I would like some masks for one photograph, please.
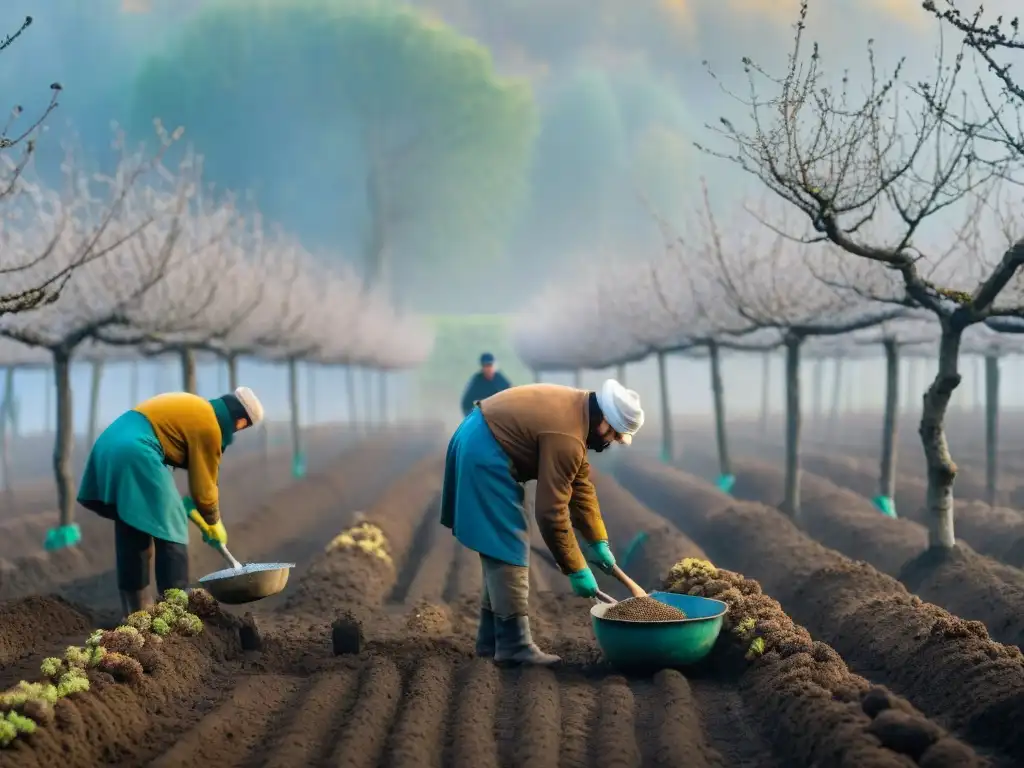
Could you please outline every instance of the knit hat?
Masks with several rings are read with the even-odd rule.
[[[264,418],[264,407],[253,391],[249,387],[240,386],[232,393],[244,410],[246,415],[252,426],[256,426],[262,422]]]
[[[596,393],[598,402],[605,419],[612,428],[623,437],[622,442],[626,445],[631,444],[633,435],[637,433],[644,423],[644,413],[641,407],[638,393],[625,387],[614,379],[608,379],[603,384],[600,391]]]

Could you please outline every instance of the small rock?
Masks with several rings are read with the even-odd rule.
[[[364,640],[362,627],[358,620],[350,614],[346,613],[338,617],[332,624],[332,645],[334,655],[358,654],[361,650]]]
[[[874,735],[889,749],[909,756],[916,761],[936,742],[942,737],[942,730],[933,723],[895,709],[889,709],[878,714],[868,728],[869,733]]]
[[[938,740],[929,748],[924,753],[918,762],[919,768],[974,768],[983,764],[978,755],[966,745],[950,737],[946,737]]]
[[[861,702],[861,706],[864,713],[870,717],[874,718],[884,711],[892,707],[889,694],[885,689],[878,687],[871,687],[863,696]]]

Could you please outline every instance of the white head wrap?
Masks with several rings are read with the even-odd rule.
[[[233,393],[245,410],[253,426],[260,424],[264,418],[264,407],[251,388],[240,386]]]
[[[637,392],[627,389],[615,379],[607,379],[597,393],[597,399],[605,419],[612,428],[623,437],[623,443],[627,445],[631,444],[632,438],[644,424],[644,413],[640,404],[640,398]]]

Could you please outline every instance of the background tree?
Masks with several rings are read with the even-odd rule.
[[[358,253],[369,284],[428,286],[440,267],[453,274],[467,273],[466,264],[497,257],[523,200],[530,149],[536,128],[532,94],[527,84],[497,77],[486,49],[411,9],[382,2],[272,1],[222,3],[194,17],[175,44],[148,64],[138,80],[135,114],[143,125],[156,115],[185,125],[195,146],[208,157],[210,178],[231,189],[253,189],[264,213],[293,230],[310,232],[311,218],[318,217],[320,241],[340,242],[346,252]],[[356,241],[345,241],[346,232],[359,233]]]
[[[746,131],[724,118],[718,131],[732,148],[717,154],[736,163],[805,215],[808,226],[792,233],[811,242],[830,241],[849,257],[872,260],[900,277],[907,302],[934,313],[942,330],[937,375],[926,393],[919,427],[928,467],[929,544],[935,549],[955,548],[953,486],[956,472],[944,431],[944,421],[952,393],[960,383],[959,354],[963,329],[995,315],[1017,315],[1024,309],[1011,293],[996,301],[1024,261],[1024,242],[1018,242],[1001,254],[970,254],[973,273],[930,273],[946,248],[922,251],[922,223],[939,212],[947,212],[973,190],[980,192],[1001,168],[978,160],[983,153],[974,132],[948,131],[951,116],[958,115],[960,56],[949,67],[937,66],[934,80],[919,88],[927,97],[916,102],[897,99],[901,67],[888,79],[879,73],[870,47],[864,96],[855,96],[847,78],[834,87],[826,80],[818,46],[806,47],[803,30],[809,3],[803,1],[790,63],[783,77],[773,77],[749,59],[744,60],[752,97],[741,100],[752,117]],[[946,234],[946,244],[958,240],[955,232]],[[976,122],[966,113],[964,122]]]
[[[52,358],[57,399],[54,467],[61,524],[47,538],[47,549],[76,545],[81,535],[73,522],[75,494],[71,463],[74,442],[72,394],[70,368],[74,353],[105,328],[126,324],[129,309],[146,299],[147,294],[175,267],[187,268],[174,260],[176,239],[197,181],[192,175],[195,168],[188,160],[183,161],[176,174],[155,172],[152,157],[126,153],[121,166],[112,177],[94,176],[69,165],[65,193],[50,195],[50,216],[36,218],[22,231],[52,244],[49,258],[39,263],[38,270],[47,271],[77,260],[83,249],[104,254],[73,270],[59,299],[29,311],[8,315],[0,323],[0,335],[27,345],[47,350]],[[36,279],[32,271],[19,274],[30,284]],[[162,134],[162,149],[174,138]],[[143,190],[139,182],[144,174],[148,185]]]

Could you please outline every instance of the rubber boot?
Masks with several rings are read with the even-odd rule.
[[[493,658],[496,651],[496,617],[492,610],[481,607],[475,650],[476,656],[486,658]]]
[[[125,618],[132,613],[147,609],[152,605],[153,601],[149,589],[135,591],[127,591],[121,590],[120,595],[122,608]]]
[[[499,663],[529,664],[540,666],[550,666],[561,662],[560,657],[541,651],[533,641],[528,616],[514,616],[506,619],[496,618],[496,648],[494,660]]]

